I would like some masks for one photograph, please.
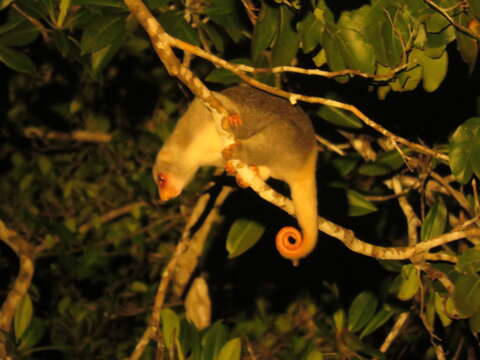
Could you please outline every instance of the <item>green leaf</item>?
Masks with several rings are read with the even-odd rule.
[[[474,118],[470,118],[456,129],[451,138],[449,144],[449,161],[452,172],[458,181],[464,184],[468,183],[474,171],[480,177],[480,117],[476,117]]]
[[[133,281],[130,285],[130,290],[137,293],[147,293],[148,291],[148,286],[146,283],[139,281]]]
[[[360,335],[360,339],[365,338],[363,337],[367,336],[372,333],[383,325],[393,316],[395,312],[388,308],[384,307],[378,311],[368,323],[363,330]]]
[[[202,360],[212,360],[216,359],[222,348],[227,341],[227,331],[225,325],[222,324],[221,321],[218,321],[209,328],[205,334],[202,339],[203,350],[202,355]]]
[[[121,47],[124,43],[126,38],[126,34],[122,32],[121,36],[120,36],[113,40],[112,43],[103,48],[92,53],[91,57],[91,61],[94,77],[98,78],[102,71],[110,62],[118,52]]]
[[[395,91],[411,91],[417,88],[418,85],[422,79],[423,75],[423,68],[419,64],[418,56],[421,51],[417,49],[413,49],[410,53],[408,59],[408,66],[406,70],[402,72],[398,75],[398,79],[401,85],[401,90],[396,89]]]
[[[68,309],[71,307],[72,303],[72,301],[70,297],[69,296],[65,296],[58,302],[57,307],[58,311],[62,316],[66,314],[67,314]]]
[[[87,130],[94,132],[107,132],[110,128],[110,120],[108,117],[100,115],[94,114],[89,114],[85,116],[85,126]]]
[[[181,326],[180,335],[180,343],[181,349],[184,354],[191,353],[189,360],[195,360],[200,359],[202,347],[201,342],[200,333],[198,329],[189,321],[183,318],[180,325]]]
[[[21,339],[25,331],[29,326],[32,320],[33,312],[33,305],[30,296],[27,294],[25,294],[15,311],[14,320],[14,326],[15,336],[17,340]]]
[[[328,65],[332,71],[337,71],[345,69],[346,67],[345,61],[343,56],[343,52],[338,49],[339,45],[339,41],[337,36],[335,35],[336,29],[329,26],[323,34],[322,39],[322,46],[325,51]],[[346,77],[337,78],[337,81],[344,82],[349,79]]]
[[[38,1],[24,0],[15,0],[16,4],[26,13],[36,18],[51,18],[53,15],[54,5],[51,0]]]
[[[437,90],[440,85],[443,81],[445,79],[448,67],[448,55],[445,51],[442,56],[437,59],[433,59],[429,57],[424,55],[421,59],[422,64],[423,68],[423,87],[425,91],[430,92]]]
[[[72,42],[65,33],[59,30],[52,32],[53,38],[56,46],[58,50],[64,58],[66,58],[76,50],[74,47]]]
[[[428,16],[425,22],[427,32],[436,33],[438,33],[442,31],[447,27],[450,25],[449,21],[441,14],[437,12],[431,12],[430,16]]]
[[[241,356],[241,341],[239,337],[232,339],[225,344],[222,348],[216,360],[240,360]]]
[[[2,25],[0,32],[0,45],[3,46],[8,47],[12,46],[13,47],[17,46],[18,47],[27,45],[33,42],[37,37],[39,33],[38,29],[26,20],[22,21],[15,20],[11,20],[6,24]],[[9,31],[3,31],[1,30],[8,30]]]
[[[341,308],[340,308],[334,312],[333,317],[334,322],[335,326],[336,332],[339,333],[343,331],[345,326],[345,316],[346,318],[345,311]]]
[[[480,311],[478,311],[469,319],[469,323],[471,331],[476,333],[480,332]]]
[[[404,264],[400,261],[386,260],[377,259],[378,263],[384,268],[388,271],[393,272],[400,273],[402,269],[403,265]]]
[[[361,165],[358,170],[359,174],[365,175],[368,176],[382,176],[392,172],[392,169],[384,164],[375,162],[368,162]]]
[[[235,221],[231,227],[227,236],[226,247],[229,254],[229,258],[233,258],[239,256],[245,252],[258,242],[261,237],[264,233],[265,227],[261,224],[252,220],[243,218]]]
[[[305,360],[323,360],[324,358],[322,352],[318,350],[313,350],[308,353],[308,354],[305,358]]]
[[[171,351],[173,350],[175,345],[178,340],[178,338],[180,327],[180,321],[178,317],[175,312],[168,308],[164,308],[161,312],[162,334],[165,342],[165,346]]]
[[[80,46],[81,50],[81,56],[101,49],[111,44],[125,32],[125,18],[122,16],[96,16],[85,29],[83,33]]]
[[[447,28],[443,31],[439,33],[427,33],[427,40],[424,48],[426,56],[433,58],[438,58],[442,55],[446,48],[449,43],[455,40],[455,30],[453,26]]]
[[[18,72],[31,73],[35,72],[35,65],[29,57],[18,51],[4,46],[0,46],[0,62],[3,62],[5,65]]]
[[[9,6],[14,0],[0,0],[0,10],[1,10]]]
[[[445,298],[441,295],[439,293],[435,292],[434,294],[434,298],[435,310],[443,326],[445,327],[449,326],[452,322],[452,318],[451,320],[447,315],[445,308],[445,304],[446,298]]]
[[[347,68],[361,71],[365,73],[374,74],[376,58],[374,49],[370,43],[366,41],[366,39],[360,27],[352,28],[352,24],[365,23],[369,7],[365,6],[360,9],[351,12],[345,11],[342,14],[338,22],[338,33],[337,42],[338,50],[342,51],[344,60],[347,66]]]
[[[406,42],[408,38],[404,38],[403,31],[399,31],[405,24],[404,15],[397,6],[385,5],[380,6],[374,6],[367,16],[365,33],[369,42],[374,48],[377,59],[379,63],[386,67],[391,68],[396,66],[400,63],[403,52],[402,41]],[[401,34],[402,39],[399,38]]]
[[[458,257],[458,261],[454,268],[460,273],[474,275],[480,271],[480,249],[471,248],[466,250]]]
[[[144,0],[145,4],[150,8],[153,9],[161,7],[166,7],[169,5],[170,1],[171,0]]]
[[[45,333],[47,329],[46,321],[42,320],[38,318],[33,318],[30,325],[21,338],[20,342],[18,346],[18,350],[21,351],[27,350],[32,348],[41,340]]]
[[[42,155],[41,154],[38,158],[38,165],[43,175],[46,175],[50,173],[53,167],[53,165],[49,157]]]
[[[163,12],[158,15],[158,19],[167,32],[169,34],[184,41],[199,47],[200,43],[197,33],[185,20],[183,11],[175,10],[171,10],[169,11]]]
[[[425,316],[424,316],[427,327],[433,329],[436,314],[435,305],[435,295],[432,291],[428,295],[425,308]]]
[[[357,129],[363,127],[363,123],[351,113],[339,108],[324,105],[322,105],[317,113],[318,116],[327,121],[331,123],[336,125],[341,126],[348,128],[353,128]]]
[[[56,25],[57,25],[58,28],[62,28],[69,9],[70,8],[71,0],[60,0],[59,11],[59,12]]]
[[[477,275],[461,275],[455,283],[455,288],[453,294],[453,299],[456,306],[461,316],[467,318],[472,316],[476,312],[480,310],[480,277]]]
[[[78,5],[88,6],[89,5],[96,6],[111,7],[115,8],[126,9],[126,6],[123,1],[113,0],[75,0],[75,4]]]
[[[300,38],[298,33],[293,29],[292,23],[294,15],[293,11],[283,5],[278,13],[278,20],[277,22],[279,27],[278,34],[272,48],[272,65],[274,66],[289,65],[296,54],[299,46],[299,42]]]
[[[375,162],[369,162],[361,165],[358,170],[360,174],[364,175],[373,176],[382,176],[387,174],[398,169],[402,166],[404,162],[401,154],[397,150],[393,150],[382,153],[376,158]],[[408,153],[407,149],[403,149],[404,153]]]
[[[378,304],[378,300],[376,296],[371,292],[365,291],[356,296],[351,305],[349,309],[348,316],[348,329],[352,332],[356,332],[362,329],[370,320],[374,314],[376,310]]]
[[[301,39],[301,45],[304,53],[308,53],[313,50],[320,44],[323,32],[325,29],[325,24],[321,15],[323,11],[319,9],[315,9],[315,11],[308,13],[304,19],[298,23],[297,28],[299,34]]]
[[[440,45],[442,46],[434,47],[435,46],[430,47],[426,47],[421,51],[422,55],[426,56],[427,58],[434,59],[439,59],[446,51],[446,46],[444,45]]]
[[[218,53],[223,54],[223,53],[225,49],[225,42],[226,42],[225,38],[217,29],[214,25],[207,23],[202,23],[198,26],[200,26],[202,30],[204,30],[208,37],[212,42],[214,46]]]
[[[11,18],[6,22],[1,25],[0,26],[0,35],[11,31],[17,28],[27,20],[21,17],[15,16]]]
[[[457,48],[464,62],[467,64],[470,75],[474,69],[477,62],[479,49],[478,41],[470,36],[463,33],[463,32],[456,30],[455,32],[456,38],[456,42]],[[472,19],[464,13],[461,13],[457,18],[457,23],[464,26],[468,26],[468,22]]]
[[[400,284],[398,294],[398,298],[405,301],[409,300],[415,296],[418,291],[421,282],[420,279],[420,275],[418,271],[412,264],[408,264],[403,266],[400,274]]]
[[[238,7],[241,6],[236,0],[213,0],[209,2],[210,6],[205,10],[205,14],[214,22],[224,29],[233,40],[235,42],[240,41],[243,37],[244,25],[241,17],[242,11],[239,11]]]
[[[343,156],[333,159],[332,164],[342,177],[344,177],[351,173],[353,170],[357,165],[360,160],[361,159],[357,156],[353,156],[347,155],[348,156]]]
[[[279,7],[275,6],[276,7],[271,6],[265,2],[263,2],[259,15],[258,20],[255,26],[253,31],[253,35],[251,43],[251,56],[254,62],[258,59],[260,55],[271,43],[278,31],[278,26],[277,22],[279,18]]]
[[[430,209],[422,225],[421,230],[421,237],[422,241],[426,241],[436,237],[444,233],[447,222],[447,217],[448,213],[444,202],[440,197]]]
[[[19,187],[22,192],[26,191],[30,186],[34,179],[34,177],[32,173],[29,173],[24,176],[20,182]]]
[[[376,206],[371,202],[367,200],[359,193],[353,190],[347,190],[347,197],[349,205],[348,214],[350,216],[360,216],[368,214],[374,212],[378,210]]]
[[[480,18],[480,2],[477,0],[468,0],[468,3],[473,14],[476,18]]]

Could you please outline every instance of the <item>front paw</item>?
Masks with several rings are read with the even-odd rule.
[[[231,114],[233,115],[229,115],[227,119],[229,125],[233,127],[237,127],[241,126],[243,122],[239,114]]]
[[[241,177],[240,174],[237,173],[236,176],[236,181],[239,186],[239,187],[243,188],[247,188],[251,185]]]
[[[226,147],[222,150],[222,155],[224,159],[228,161],[229,160],[233,159],[235,155],[236,149],[238,145],[237,142]]]
[[[228,174],[233,176],[234,175],[236,174],[236,169],[234,165],[233,166],[232,161],[227,161],[225,165],[225,169]]]

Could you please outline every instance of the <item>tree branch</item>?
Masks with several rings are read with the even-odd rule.
[[[29,127],[24,130],[24,135],[28,138],[40,138],[48,140],[75,141],[86,142],[107,143],[112,140],[112,134],[94,132],[79,130],[74,131],[70,133],[65,133],[53,131],[47,131],[43,129],[35,127]]]
[[[6,338],[6,334],[10,331],[13,318],[18,305],[27,293],[32,281],[34,270],[34,260],[40,252],[47,248],[47,244],[41,244],[36,247],[31,244],[17,233],[9,228],[0,219],[0,239],[13,250],[19,259],[19,271],[17,277],[0,310],[0,359],[7,359]]]
[[[367,125],[383,135],[399,143],[404,145],[417,152],[431,156],[448,163],[448,156],[437,151],[413,142],[396,135],[375,122],[353,105],[344,103],[334,100],[319,97],[307,96],[295,93],[288,92],[265,84],[246,75],[245,72],[255,72],[255,68],[241,64],[232,64],[205,51],[195,46],[175,38],[164,32],[159,36],[162,42],[194,54],[205,59],[234,73],[247,83],[255,87],[265,91],[287,99],[293,104],[300,100],[301,101],[329,106],[342,109],[352,113],[363,122]]]
[[[474,38],[480,41],[480,36],[469,29],[461,25],[454,21],[454,19],[450,16],[446,10],[442,8],[433,1],[431,0],[424,0],[425,2],[426,3],[447,19],[448,22],[461,32]]]

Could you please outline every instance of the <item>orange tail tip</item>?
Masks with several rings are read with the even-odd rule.
[[[276,247],[281,256],[287,259],[292,260],[294,266],[298,265],[300,259],[307,255],[304,249],[305,246],[304,239],[300,231],[293,227],[288,226],[283,228],[276,234]]]

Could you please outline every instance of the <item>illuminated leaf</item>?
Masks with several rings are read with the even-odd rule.
[[[477,275],[463,275],[459,277],[455,283],[455,287],[453,295],[454,302],[462,317],[467,318],[472,316],[476,312],[480,310],[480,277]]]
[[[369,292],[363,292],[356,296],[351,305],[349,309],[348,316],[348,329],[353,332],[356,332],[362,329],[370,320],[374,314],[376,310],[378,302],[377,297],[373,293]]]
[[[465,184],[469,181],[474,171],[480,177],[480,117],[475,117],[469,119],[457,128],[450,139],[449,148],[449,160],[451,169],[457,180]]]
[[[411,264],[407,265],[403,265],[400,277],[401,281],[398,293],[398,298],[405,301],[409,300],[415,296],[420,286],[420,276],[418,270]]]
[[[17,340],[21,338],[24,333],[29,326],[31,322],[33,314],[33,305],[30,297],[27,293],[22,299],[18,305],[15,311],[14,320],[14,324],[15,336]]]
[[[259,223],[252,220],[246,219],[239,219],[234,222],[229,231],[227,238],[226,247],[229,254],[229,258],[233,258],[238,256],[242,254],[256,244],[263,234],[265,227]]]
[[[239,360],[241,357],[241,341],[239,337],[232,339],[225,344],[222,348],[216,360]]]
[[[436,237],[444,233],[447,222],[447,209],[443,200],[439,198],[430,209],[426,216],[421,228],[421,236],[422,242]]]

